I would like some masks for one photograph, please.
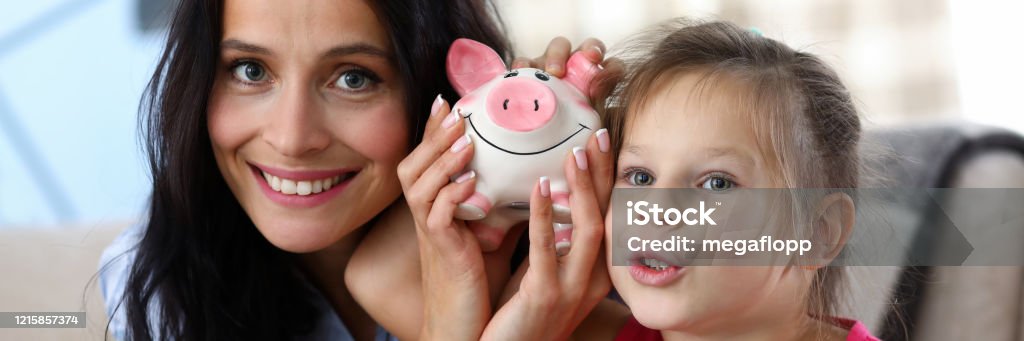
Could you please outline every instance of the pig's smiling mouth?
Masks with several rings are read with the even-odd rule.
[[[477,130],[471,118],[472,113],[467,113],[464,117],[469,122],[470,126],[473,130],[484,142],[493,147],[504,152],[515,155],[534,155],[543,153],[551,150],[563,144],[584,130],[591,130],[591,128],[579,123],[578,124],[580,128],[561,141],[547,148],[538,151],[528,152],[520,152],[512,151],[497,145],[490,141]]]

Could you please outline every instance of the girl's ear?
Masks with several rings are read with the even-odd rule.
[[[460,38],[453,43],[448,52],[447,59],[447,72],[449,80],[460,96],[464,96],[507,70],[503,60],[495,51],[486,45],[470,39]]]
[[[593,63],[583,56],[582,52],[577,52],[572,54],[567,62],[566,69],[566,74],[563,80],[571,84],[577,89],[586,97],[591,98],[591,84],[593,79],[600,69],[599,65]]]
[[[811,236],[812,247],[817,251],[812,253],[816,259],[808,266],[815,270],[826,265],[839,255],[850,236],[856,219],[855,208],[853,201],[847,193],[837,192],[826,195],[818,204],[814,212]]]

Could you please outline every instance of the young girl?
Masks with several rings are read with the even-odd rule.
[[[861,126],[850,96],[834,71],[818,58],[729,23],[715,22],[694,25],[685,23],[654,32],[634,48],[641,53],[628,57],[626,82],[613,97],[617,105],[609,109],[606,118],[616,156],[616,188],[694,188],[719,193],[745,188],[857,188],[860,165],[857,150]],[[758,266],[678,266],[643,258],[626,266],[612,264],[612,246],[616,243],[610,213],[605,217],[607,258],[612,283],[632,313],[626,322],[588,321],[582,329],[602,329],[622,340],[744,339],[763,340],[875,340],[860,322],[835,317],[836,291],[842,280],[842,268],[818,265]],[[834,248],[825,252],[827,260],[839,253],[853,223],[853,200],[837,190],[821,198],[813,220],[816,232]]]

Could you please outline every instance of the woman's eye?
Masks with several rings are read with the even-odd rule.
[[[260,64],[253,62],[243,62],[236,65],[233,70],[233,76],[239,80],[248,83],[255,83],[264,81],[267,77],[267,74],[264,68]]]
[[[709,190],[714,191],[725,191],[730,189],[735,185],[732,181],[726,178],[719,176],[712,176],[703,182],[702,187]]]
[[[336,87],[350,91],[362,91],[372,85],[373,79],[361,71],[355,70],[349,71],[342,74],[335,83]]]
[[[654,176],[646,171],[642,170],[633,170],[628,172],[626,178],[629,183],[634,186],[652,186],[655,180]]]

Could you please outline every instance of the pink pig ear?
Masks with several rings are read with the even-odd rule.
[[[463,96],[499,75],[507,71],[504,61],[495,51],[486,45],[470,39],[460,38],[455,40],[449,50],[447,58],[447,73],[450,81],[457,92]]]
[[[581,52],[576,52],[570,56],[566,66],[567,70],[563,80],[569,83],[582,92],[585,97],[590,97],[590,92],[591,82],[600,69],[600,67],[586,59]]]

